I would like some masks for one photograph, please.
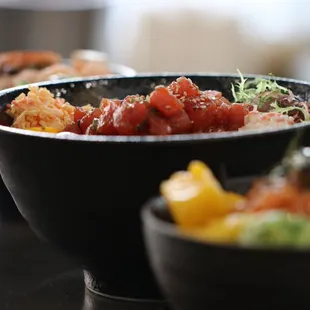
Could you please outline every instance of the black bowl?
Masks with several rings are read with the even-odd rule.
[[[260,173],[276,163],[282,156],[285,149],[300,127],[305,129],[305,143],[310,142],[310,127],[306,124],[287,129],[267,132],[225,133],[170,136],[166,137],[64,136],[26,131],[0,126],[0,171],[3,179],[21,213],[35,231],[65,253],[69,255],[87,272],[86,283],[91,288],[108,294],[139,298],[158,298],[157,286],[150,269],[145,252],[139,214],[142,204],[150,197],[157,194],[159,183],[173,172],[184,168],[191,159],[199,159],[207,162],[217,177],[223,180],[224,176],[235,177]],[[46,87],[57,95],[61,95],[73,105],[98,104],[102,96],[122,98],[129,94],[148,94],[156,85],[169,83],[182,74],[162,76],[145,76],[116,78],[78,79],[38,84]],[[238,76],[200,75],[187,75],[203,89],[215,89],[223,92],[226,97],[231,98],[230,87]],[[310,84],[289,80],[278,80],[281,84],[290,87],[295,93],[308,100],[310,96]],[[23,91],[25,86],[0,92],[0,107],[3,107]]]
[[[152,266],[155,274],[164,294],[176,310],[187,310],[224,309],[228,307],[238,309],[271,309],[279,305],[279,309],[309,309],[310,303],[309,288],[310,266],[310,251],[274,250],[247,248],[206,243],[191,238],[181,233],[171,219],[165,203],[161,197],[148,201],[142,213],[144,228],[145,240]]]
[[[1,177],[0,178],[0,216],[6,220],[20,220],[20,215],[18,211],[10,194],[5,186]],[[133,69],[124,65],[119,64],[115,63],[109,63],[109,67],[114,75],[132,77],[136,75],[136,71]],[[68,64],[71,60],[65,58],[63,62]]]

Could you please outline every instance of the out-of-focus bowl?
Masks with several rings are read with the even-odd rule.
[[[85,279],[88,287],[108,294],[136,298],[158,298],[157,286],[150,269],[145,252],[139,214],[142,205],[150,197],[157,194],[159,183],[173,172],[182,169],[193,159],[205,161],[220,179],[226,174],[230,176],[241,176],[261,173],[280,159],[289,142],[301,126],[305,129],[305,144],[310,142],[309,124],[305,124],[287,129],[264,132],[243,132],[165,136],[96,136],[56,135],[22,130],[0,126],[0,172],[21,213],[35,231],[65,253],[71,256],[80,267],[87,271]],[[149,94],[157,84],[168,84],[183,73],[173,75],[99,78],[93,79],[75,79],[39,84],[46,87],[54,93],[63,97],[69,102],[78,106],[88,103],[98,105],[102,97],[123,98],[129,94]],[[230,87],[238,76],[232,75],[203,75],[187,74],[202,89],[215,89],[223,92],[224,96],[231,98]],[[308,101],[310,93],[310,84],[289,80],[279,80],[280,83],[288,87]],[[3,107],[23,91],[27,91],[24,86],[0,92],[0,106]]]
[[[137,73],[134,69],[128,66],[121,64],[110,62],[107,61],[106,65],[107,67],[111,72],[110,76],[111,75],[114,75],[128,77],[133,77],[138,74]],[[63,59],[62,63],[69,65],[67,64],[71,64],[71,60],[69,59]]]
[[[122,76],[127,77],[133,77],[138,73],[132,68],[121,64],[113,63],[109,63],[109,67],[110,69],[113,74]]]
[[[176,310],[184,310],[193,309],[197,310],[234,308],[239,309],[270,309],[276,307],[280,309],[308,309],[310,305],[309,288],[310,266],[310,251],[274,250],[247,248],[206,243],[191,238],[181,233],[171,219],[166,205],[162,198],[157,198],[149,201],[143,210],[142,215],[144,226],[145,240],[151,263],[161,289]]]

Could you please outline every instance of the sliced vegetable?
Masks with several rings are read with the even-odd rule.
[[[214,243],[228,243],[237,242],[240,234],[247,222],[251,217],[251,215],[240,213],[234,213],[226,216],[215,219],[203,226],[197,227],[190,227],[181,228],[183,232],[191,236],[199,239],[203,241]]]
[[[232,205],[237,201],[236,196],[229,196],[231,200],[228,203],[226,194],[217,180],[209,168],[201,162],[197,161],[189,163],[188,171],[179,172],[172,175],[169,180],[162,182],[161,187],[161,193],[167,201],[172,214],[176,222],[180,225],[186,227],[191,226],[202,225],[212,219],[226,214],[231,211]]]

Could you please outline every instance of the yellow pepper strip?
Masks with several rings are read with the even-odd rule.
[[[55,129],[57,128],[49,127],[44,127],[46,128],[38,127],[31,127],[33,128],[29,128],[29,130],[40,132],[56,133],[60,132],[58,131],[60,130]]]
[[[235,214],[231,214],[222,218],[215,219],[203,226],[198,228],[197,227],[191,228],[182,228],[182,231],[188,235],[194,237],[203,241],[219,243],[228,243],[237,242],[239,236],[251,215],[246,214],[236,213]]]
[[[242,204],[245,200],[245,197],[236,193],[232,192],[226,192],[225,195],[225,200],[230,210],[234,211],[236,210],[238,206],[242,206]]]
[[[217,217],[220,217],[230,212],[232,204],[236,200],[235,196],[228,196],[214,176],[212,172],[204,163],[197,161],[192,161],[188,167],[188,171],[177,172],[172,175],[169,180],[162,182],[160,189],[163,196],[166,200],[172,214],[177,224],[184,227],[187,227],[203,225],[208,221]]]

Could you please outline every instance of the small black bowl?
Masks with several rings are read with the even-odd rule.
[[[266,132],[242,132],[188,135],[131,137],[117,136],[64,136],[20,130],[8,127],[0,126],[0,171],[3,179],[21,213],[35,231],[69,256],[86,271],[86,285],[91,289],[102,293],[130,298],[160,298],[145,252],[139,214],[143,203],[150,197],[157,195],[159,183],[173,172],[182,169],[193,159],[201,160],[207,163],[221,181],[225,176],[234,177],[250,175],[261,173],[280,160],[290,141],[301,127],[305,129],[305,143],[310,144],[310,124],[306,124],[285,129]],[[111,77],[91,79],[75,79],[38,84],[47,88],[55,94],[64,98],[73,105],[80,106],[86,103],[98,105],[102,97],[123,98],[129,94],[148,94],[159,84],[167,84],[179,77],[182,73],[169,75],[126,77],[121,78]],[[235,75],[202,75],[186,74],[202,89],[213,89],[221,91],[227,98],[231,100],[231,84],[239,78]],[[310,97],[310,84],[297,81],[279,79],[279,83],[290,88],[307,101]],[[25,86],[0,92],[0,108],[5,106],[22,92],[27,90]]]
[[[281,309],[309,309],[310,305],[309,287],[310,269],[310,251],[274,250],[247,248],[206,243],[191,238],[181,233],[171,219],[165,203],[161,197],[148,201],[143,210],[142,215],[144,226],[145,241],[151,263],[159,284],[163,292],[176,310],[184,310],[193,309],[197,310],[234,308],[239,309],[272,309],[277,306]]]

